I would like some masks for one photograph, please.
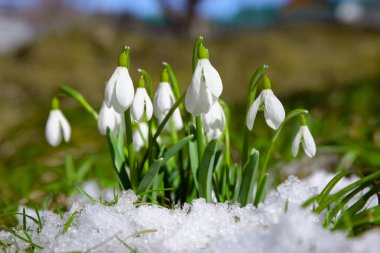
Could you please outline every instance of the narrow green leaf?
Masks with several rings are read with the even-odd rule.
[[[254,185],[257,184],[258,172],[259,157],[259,153],[256,149],[252,149],[252,150],[244,169],[242,181],[239,194],[238,200],[242,207],[246,206],[249,203],[253,202],[253,193]]]
[[[75,181],[75,165],[73,159],[74,158],[70,155],[66,155],[65,158],[65,164],[66,176],[69,183],[70,184],[74,183]]]
[[[257,207],[259,203],[263,202],[265,198],[265,192],[268,179],[268,174],[266,174],[260,184],[260,185],[257,190],[254,205]]]
[[[91,168],[94,162],[94,158],[92,157],[91,157],[85,161],[79,168],[76,174],[77,174],[76,176],[77,180],[78,180],[82,181],[84,177],[88,172]]]
[[[77,186],[76,185],[76,189],[81,193],[87,197],[91,202],[95,203],[99,202],[96,200],[83,189],[81,187]]]
[[[26,228],[26,217],[25,208],[23,208],[23,213],[22,211],[23,219],[23,229],[25,232]]]
[[[178,81],[174,72],[172,68],[167,62],[163,62],[163,64],[169,75],[171,83],[172,83],[173,91],[176,99],[178,99],[180,97],[180,93]]]
[[[35,201],[33,201],[34,205],[34,209],[37,217],[39,230],[41,231],[42,229],[42,223],[39,212],[37,206],[37,205]]]
[[[75,218],[79,213],[78,211],[75,211],[69,218],[67,222],[66,222],[63,230],[63,234],[65,234],[71,225]]]
[[[137,194],[141,194],[149,190],[149,189],[153,183],[154,179],[157,175],[163,163],[163,158],[161,158],[159,159],[154,161],[152,165],[150,167],[148,171],[144,176],[141,182],[138,186],[137,190]]]
[[[336,193],[332,195],[331,195],[315,209],[316,214],[321,212],[332,203],[335,201],[340,200],[340,198],[344,196],[344,195],[357,187],[359,187],[363,184],[369,182],[374,182],[374,180],[376,180],[380,178],[380,171],[377,171],[347,186]]]
[[[344,170],[339,173],[331,180],[329,182],[322,191],[319,195],[317,201],[318,199],[318,203],[319,203],[323,202],[328,195],[337,183],[345,176],[351,172],[347,170]]]
[[[163,159],[163,163],[165,163],[178,152],[187,144],[192,140],[194,136],[192,135],[188,135],[190,136],[187,136],[182,139],[176,144],[172,147],[164,154]]]
[[[206,202],[211,202],[212,182],[212,176],[214,164],[215,156],[217,145],[217,140],[215,139],[208,143],[205,149],[202,160],[201,160],[198,171],[199,177],[198,176],[199,188],[199,196],[206,199]]]
[[[197,146],[196,142],[191,141],[191,142],[188,143],[189,153],[190,167],[193,177],[195,186],[197,191],[199,191],[199,186],[197,174],[199,161],[198,159]]]

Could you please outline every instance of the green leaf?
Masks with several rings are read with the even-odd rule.
[[[180,94],[178,81],[174,72],[172,68],[167,62],[163,62],[163,64],[169,75],[172,85],[175,97],[177,100],[180,96]]]
[[[75,165],[73,159],[71,155],[66,155],[65,160],[65,165],[66,175],[68,182],[68,184],[71,184],[75,182]]]
[[[88,199],[94,203],[95,203],[99,202],[96,200],[83,189],[81,187],[77,186],[76,185],[76,189],[81,193],[87,197]]]
[[[269,175],[267,174],[266,173],[261,182],[260,185],[257,190],[254,205],[257,207],[259,203],[261,203],[265,198],[265,191]]]
[[[196,142],[191,141],[188,146],[189,148],[189,153],[190,167],[193,177],[195,186],[197,191],[199,191],[199,186],[197,174],[199,161],[198,159],[197,146]]]
[[[315,210],[316,214],[321,212],[332,203],[335,201],[339,201],[345,194],[358,187],[368,182],[373,182],[378,179],[380,178],[380,171],[377,171],[347,186],[336,193],[332,195],[325,199],[325,201],[320,203],[320,204]]]
[[[331,180],[329,182],[322,191],[319,195],[318,200],[317,198],[318,203],[319,203],[323,202],[328,195],[336,184],[345,176],[351,172],[347,170],[344,170],[339,173]]]
[[[190,136],[187,136],[182,139],[176,144],[172,147],[164,154],[163,159],[163,163],[165,163],[178,152],[187,144],[192,140],[194,136],[192,135],[188,135]]]
[[[75,211],[69,218],[67,222],[66,222],[63,230],[63,234],[65,234],[71,225],[75,218],[79,213],[78,211]]]
[[[198,176],[199,188],[199,196],[206,199],[206,202],[211,202],[212,182],[212,176],[214,164],[215,156],[217,145],[217,141],[215,138],[214,140],[210,141],[206,147],[204,152],[203,157],[200,163],[198,171],[199,177]]]
[[[39,230],[40,232],[42,229],[42,223],[39,212],[37,206],[36,202],[34,201],[33,200],[34,205],[34,209],[37,217]]]
[[[82,181],[84,177],[88,172],[91,168],[94,162],[94,158],[92,157],[91,157],[85,161],[79,168],[76,174],[76,179],[80,181]]]
[[[161,158],[159,159],[154,161],[152,165],[150,167],[148,171],[144,176],[141,182],[138,186],[137,190],[137,194],[141,194],[149,190],[149,189],[153,183],[154,179],[157,175],[163,163],[163,158]]]
[[[110,130],[108,127],[107,132],[107,138],[109,149],[114,167],[116,174],[117,172],[118,180],[120,185],[123,190],[126,190],[131,188],[131,184],[129,178],[129,177],[125,168],[125,158],[123,148],[123,143],[119,140],[122,139],[122,133],[120,137],[120,133],[118,141],[115,136]]]
[[[246,206],[249,203],[253,202],[253,192],[254,186],[257,182],[258,175],[259,153],[256,149],[252,149],[252,150],[244,169],[242,181],[239,194],[238,200],[242,207]]]

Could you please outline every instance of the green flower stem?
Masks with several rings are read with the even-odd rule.
[[[152,135],[153,129],[153,121],[152,119],[148,121],[148,156],[149,166],[152,164],[154,159],[153,158],[153,139]],[[148,95],[153,102],[154,92],[153,87],[153,83],[151,78],[149,74],[146,70],[139,68],[138,70],[144,77],[146,83]]]
[[[80,106],[81,104],[85,110],[93,116],[96,121],[97,121],[98,117],[98,114],[87,101],[79,92],[72,88],[68,86],[64,85],[60,85],[59,87],[59,91],[79,102]]]
[[[186,93],[184,93],[173,105],[164,119],[160,124],[157,129],[152,139],[152,143],[155,143],[164,128],[164,127],[180,104],[182,103],[185,98]],[[148,154],[146,151],[141,162],[139,170],[141,170],[148,156]]]
[[[163,64],[169,76],[171,85],[172,86],[174,95],[176,100],[178,100],[180,97],[180,93],[179,84],[175,74],[172,68],[167,62],[163,62],[162,64]],[[183,117],[187,115],[184,107],[183,104],[180,104],[179,108],[182,116]],[[184,127],[186,132],[187,125],[185,123]],[[188,119],[185,120],[188,121]]]
[[[273,137],[271,140],[270,145],[266,153],[264,158],[263,163],[260,169],[259,181],[257,181],[261,184],[266,172],[269,160],[273,151],[275,145],[277,141],[283,127],[289,120],[300,115],[308,114],[308,111],[304,109],[296,109],[292,111],[291,111],[284,120],[279,127],[275,132]]]
[[[244,124],[246,124],[247,119],[247,115],[250,107],[254,101],[256,96],[257,86],[259,82],[263,76],[264,72],[268,67],[268,65],[261,65],[261,66],[257,68],[255,72],[251,78],[249,86],[249,91],[247,105]],[[249,153],[250,148],[249,147],[249,136],[250,130],[246,127],[244,127],[243,139],[242,158],[242,166],[244,166],[247,161]]]
[[[201,115],[197,115],[199,116],[196,116],[196,136],[198,151],[198,160],[201,161],[203,154],[204,148],[204,144],[202,120]]]
[[[132,136],[132,126],[131,121],[130,108],[128,108],[124,113],[125,122],[126,136],[126,140],[128,152],[128,161],[130,169],[130,179],[132,188],[135,192],[137,190],[138,178],[138,172],[136,166],[134,166],[135,154]]]

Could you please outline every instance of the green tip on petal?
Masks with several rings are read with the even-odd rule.
[[[127,46],[125,46],[122,51],[119,57],[118,64],[118,66],[123,67],[129,68],[130,62],[130,48]]]
[[[59,101],[57,97],[54,97],[52,100],[51,104],[51,108],[54,110],[59,109]]]
[[[139,80],[139,87],[145,87],[145,83],[146,85],[145,80],[145,79],[143,75],[142,74]]]
[[[164,69],[161,74],[161,78],[160,81],[163,82],[169,82],[169,75],[167,69]]]
[[[302,126],[308,125],[306,118],[304,115],[300,115],[300,122]]]
[[[271,89],[271,82],[269,78],[265,73],[263,76],[263,79],[262,80],[264,89]]]
[[[201,42],[198,49],[198,58],[201,59],[209,59],[209,55],[208,50],[203,44],[202,42]]]

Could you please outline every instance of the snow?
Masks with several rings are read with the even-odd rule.
[[[121,192],[118,203],[112,206],[107,206],[87,201],[83,198],[75,198],[71,209],[61,217],[49,211],[40,211],[43,227],[42,231],[37,232],[37,225],[32,222],[28,222],[29,230],[34,242],[44,247],[43,252],[60,252],[81,251],[102,252],[131,252],[118,239],[141,252],[263,252],[267,253],[308,252],[363,252],[376,253],[380,247],[380,230],[372,230],[361,237],[350,239],[342,232],[331,233],[323,228],[319,217],[311,213],[309,209],[300,209],[300,204],[321,190],[333,175],[323,172],[319,172],[302,181],[292,175],[274,191],[270,192],[263,204],[256,208],[251,205],[243,208],[225,203],[211,204],[207,203],[202,199],[195,200],[190,204],[172,209],[165,208],[150,204],[139,203],[135,194],[131,191]],[[28,245],[2,230],[0,234],[0,239],[6,242],[16,241],[20,247],[25,249]],[[75,211],[79,213],[67,231],[63,233],[64,226],[69,218]],[[101,190],[91,183],[84,187],[95,194]],[[343,179],[341,184],[336,187],[343,187],[355,179]],[[14,245],[10,252],[18,250]],[[141,232],[140,236],[133,236],[137,232]]]

